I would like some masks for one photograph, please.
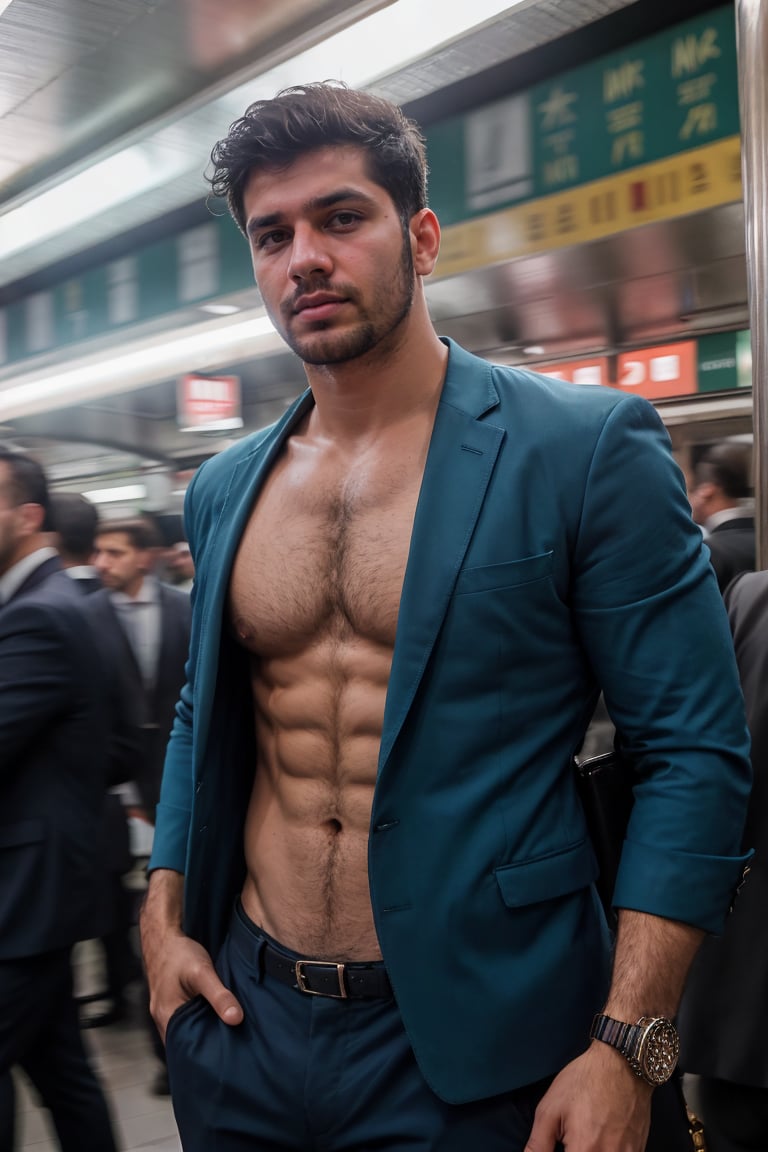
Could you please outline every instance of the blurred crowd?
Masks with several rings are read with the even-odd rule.
[[[164,753],[184,675],[189,637],[193,568],[188,546],[150,516],[101,520],[96,507],[79,493],[49,493],[43,470],[29,457],[0,450],[0,684],[4,693],[0,721],[0,802],[4,812],[0,857],[0,1149],[14,1148],[15,1103],[11,1066],[23,1067],[49,1111],[63,1150],[106,1152],[114,1146],[109,1109],[83,1046],[81,1030],[111,1025],[139,1012],[157,1055],[156,1093],[168,1093],[163,1048],[150,1017],[136,928],[145,865],[151,850]],[[99,942],[101,985],[78,1001],[73,994],[70,951],[79,940]]]

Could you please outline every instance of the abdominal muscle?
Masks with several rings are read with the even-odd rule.
[[[252,684],[255,708],[258,761],[245,824],[245,851],[247,874],[242,903],[248,916],[284,945],[311,958],[337,960],[372,960],[381,957],[370,904],[367,864],[368,838],[391,649],[351,634],[344,637],[325,634],[289,657],[253,659]]]

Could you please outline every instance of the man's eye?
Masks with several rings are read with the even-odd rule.
[[[266,249],[274,247],[282,242],[285,238],[285,233],[282,231],[275,230],[258,236],[256,240],[256,245],[257,249]]]
[[[356,213],[349,211],[338,211],[332,218],[332,223],[339,225],[343,227],[353,225],[359,222],[359,217]]]

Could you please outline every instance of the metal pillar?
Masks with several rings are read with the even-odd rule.
[[[746,232],[746,249],[752,357],[752,387],[754,422],[754,470],[755,474],[757,563],[758,570],[768,568],[768,317],[766,313],[768,281],[768,0],[736,0],[736,6],[743,191]]]

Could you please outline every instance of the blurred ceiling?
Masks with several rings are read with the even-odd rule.
[[[0,263],[0,296],[7,301],[45,276],[50,267],[134,229],[155,226],[171,212],[205,200],[203,175],[211,145],[266,84],[274,92],[275,78],[316,79],[289,70],[298,56],[372,12],[396,6],[377,0],[29,0],[0,1],[0,239],[6,215],[31,202],[45,221],[43,194],[98,163],[138,147],[148,159],[152,181],[115,207],[63,228],[49,219],[50,235],[22,240]],[[517,261],[429,285],[430,306],[438,329],[477,350],[516,360],[525,345],[545,345],[549,358],[680,331],[680,314],[735,306],[746,317],[743,213],[739,204],[584,246]],[[599,21],[634,18],[634,35],[643,35],[644,19],[664,20],[652,0],[523,0],[468,33],[423,55],[405,34],[410,57],[397,67],[371,77],[366,86],[432,118],[461,111],[467,100],[491,100],[510,87],[510,68],[520,72],[549,45],[548,66],[563,69],[571,66],[575,36]],[[69,408],[14,418],[5,436],[41,455],[55,482],[80,487],[97,474],[120,476],[161,464],[185,468],[222,445],[219,440],[178,431],[174,380],[169,379]],[[253,360],[221,362],[242,377],[246,428],[259,427],[279,414],[302,385],[301,366],[285,352]],[[666,21],[708,6],[671,0]],[[199,308],[172,317],[175,327],[201,322]],[[19,369],[0,372],[0,389],[14,382]],[[443,0],[444,14],[466,7],[465,0]],[[254,305],[256,293],[237,304]]]

